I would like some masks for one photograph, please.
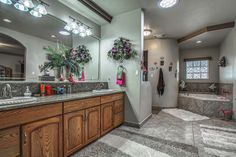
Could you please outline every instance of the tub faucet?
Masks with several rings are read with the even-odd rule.
[[[12,90],[10,84],[6,84],[3,88],[2,93],[2,98],[4,99],[8,99],[13,97],[12,94]]]

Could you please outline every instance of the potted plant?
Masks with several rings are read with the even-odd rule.
[[[54,71],[55,76],[57,80],[59,80],[61,76],[62,68],[64,64],[63,60],[64,50],[63,45],[59,44],[58,47],[59,48],[53,48],[50,46],[44,47],[44,51],[45,49],[48,53],[46,55],[48,61],[44,63],[44,64],[41,69],[40,67],[41,72],[48,69],[53,69]]]

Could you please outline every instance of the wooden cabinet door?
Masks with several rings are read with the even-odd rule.
[[[19,157],[20,155],[20,132],[19,127],[15,127],[8,129],[0,130],[0,157]]]
[[[85,136],[85,143],[87,144],[95,140],[100,137],[100,121],[101,123],[100,116],[100,106],[96,107],[94,107],[86,110],[86,122],[85,129],[86,127]]]
[[[22,129],[22,156],[25,157],[61,157],[63,156],[62,151],[62,123],[60,115],[59,117],[55,117],[44,120],[39,121],[30,123],[23,126]]]
[[[85,110],[83,110],[79,111],[70,113],[64,115],[64,155],[65,157],[70,155],[77,151],[79,149],[84,146],[84,140],[85,122]]]
[[[108,103],[101,105],[101,135],[103,135],[113,129],[113,119],[114,115],[113,110],[114,103],[113,102],[109,102],[111,103]]]

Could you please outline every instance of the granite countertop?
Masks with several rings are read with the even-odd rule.
[[[105,92],[101,93],[97,93],[90,91],[92,92],[83,92],[70,94],[58,95],[49,96],[41,97],[37,97],[37,100],[35,101],[26,103],[10,105],[0,105],[0,111],[6,111],[15,109],[19,109],[28,107],[32,107],[36,106],[52,104],[57,103],[69,101],[78,100],[88,98],[101,96],[113,94],[119,93],[123,93],[125,91],[112,90],[114,91]]]

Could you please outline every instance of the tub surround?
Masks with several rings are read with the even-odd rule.
[[[194,82],[186,82],[187,87],[186,88],[185,90],[181,90],[179,87],[179,92],[182,93],[195,93],[210,94],[223,95],[232,101],[233,99],[233,84],[229,83],[215,83],[216,87],[216,90],[214,91],[208,88],[215,82],[208,83]]]
[[[190,96],[184,94],[180,94],[178,100],[178,108],[186,110],[202,115],[210,117],[222,118],[222,116],[218,114],[221,109],[228,110],[232,110],[233,107],[232,102],[232,101],[228,99],[224,100],[215,98],[218,96],[215,96],[214,100],[211,100],[209,95],[205,94],[205,98],[202,97],[200,98],[193,94],[188,95]]]

